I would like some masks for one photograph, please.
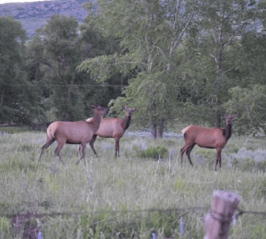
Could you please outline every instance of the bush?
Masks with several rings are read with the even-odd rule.
[[[199,150],[198,151],[199,155],[202,159],[202,157],[209,159],[216,159],[216,152],[212,150],[210,150],[201,149]]]
[[[228,144],[225,149],[226,149],[227,153],[236,153],[240,150],[233,144]]]
[[[266,180],[264,180],[266,179],[262,180],[258,187],[258,196],[261,197],[265,197],[266,195]]]
[[[18,151],[23,152],[32,152],[34,149],[34,145],[31,145],[26,144],[22,145],[22,146],[18,148]]]
[[[207,165],[210,168],[212,168],[216,161],[216,152],[215,150],[205,149],[199,149],[196,154],[195,156],[195,160],[196,159],[198,163],[202,163]]]
[[[262,170],[264,173],[266,170],[266,160],[264,160],[257,163],[257,168],[258,170]]]
[[[160,146],[160,145],[156,147],[150,147],[145,150],[144,150],[140,153],[140,157],[145,158],[150,158],[159,159],[159,155],[162,158],[166,156],[168,151],[164,146]]]
[[[249,171],[247,170],[252,170],[255,166],[255,161],[252,159],[251,161],[249,158],[245,158],[244,163],[243,161],[243,166],[244,170]]]
[[[236,167],[239,162],[235,157],[231,162],[232,166],[235,167]]]
[[[168,146],[175,146],[177,143],[175,141],[171,140],[167,140],[166,142],[165,140],[165,144]]]
[[[1,228],[1,232],[2,236],[4,234],[8,235],[10,230],[9,228],[10,226],[10,219],[6,217],[1,217],[0,220]]]

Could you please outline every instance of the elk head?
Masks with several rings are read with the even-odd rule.
[[[231,115],[233,116],[229,115],[225,115],[224,112],[222,115],[225,117],[226,121],[226,123],[227,125],[232,124],[232,119],[237,116],[237,114]]]

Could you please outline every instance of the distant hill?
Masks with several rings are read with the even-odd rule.
[[[35,2],[15,3],[10,3],[0,4],[0,16],[8,16],[8,15],[21,22],[30,40],[34,34],[35,36],[35,29],[44,25],[50,17],[51,15],[56,14],[60,15],[64,14],[66,16],[75,16],[78,22],[82,23],[88,12],[82,8],[82,4],[90,0],[57,0],[55,1],[39,1]]]

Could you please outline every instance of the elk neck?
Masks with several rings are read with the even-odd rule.
[[[232,131],[232,125],[230,124],[226,124],[226,127],[222,130],[224,130],[224,136],[225,136],[227,140],[231,137]]]
[[[126,130],[129,126],[131,121],[131,117],[132,116],[128,115],[128,113],[127,113],[124,119],[123,126],[123,128]]]
[[[93,123],[93,130],[95,133],[98,129],[101,121],[101,116],[98,110],[94,110]]]

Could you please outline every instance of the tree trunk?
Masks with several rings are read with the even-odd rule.
[[[164,118],[162,117],[160,117],[159,122],[158,132],[158,136],[159,138],[163,138],[164,124]]]
[[[3,103],[4,91],[3,89],[1,100],[0,106],[2,106]]]
[[[216,128],[220,128],[221,126],[221,116],[220,111],[217,111],[216,113],[215,122],[215,126]]]
[[[151,117],[151,122],[152,126],[151,131],[151,137],[155,139],[156,137],[157,139],[157,126],[155,117],[152,115]],[[152,113],[156,110],[156,106],[154,102],[151,106],[151,113],[154,114]]]
[[[122,77],[121,80],[121,89],[125,88],[124,87],[124,77]]]
[[[151,133],[151,137],[155,139],[156,137],[157,139],[157,128],[156,124],[153,124],[152,126]]]

